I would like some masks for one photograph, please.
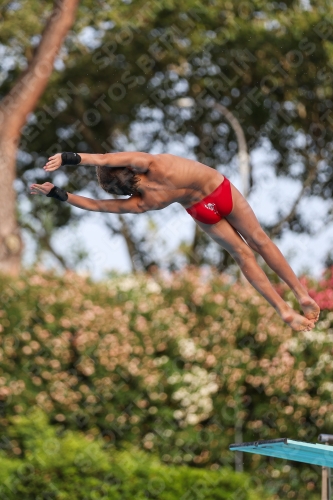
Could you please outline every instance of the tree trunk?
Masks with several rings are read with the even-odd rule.
[[[0,102],[0,156],[1,160],[0,167],[0,271],[7,274],[15,275],[19,273],[23,246],[16,218],[16,197],[13,185],[16,175],[16,154],[22,128],[26,121],[27,115],[33,111],[48,82],[53,69],[54,60],[67,33],[74,21],[79,0],[55,0],[54,9],[43,32],[40,44],[26,71],[24,71],[5,98]]]
[[[0,255],[0,271],[7,274],[14,275],[18,273],[20,266],[22,247],[22,243],[19,229],[16,220],[16,195],[13,187],[13,183],[15,179],[16,148],[16,144],[12,141],[0,139],[0,156],[1,160],[0,167]]]
[[[237,139],[239,154],[238,152],[239,160],[239,166],[242,182],[242,193],[245,198],[247,197],[249,192],[250,186],[250,166],[249,157],[248,153],[246,140],[244,132],[240,123],[233,113],[226,107],[219,103],[214,103],[213,107],[221,113],[224,117],[230,124],[234,131]]]

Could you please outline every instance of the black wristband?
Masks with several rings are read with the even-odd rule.
[[[54,186],[46,196],[54,198],[60,201],[67,201],[68,197],[68,196],[67,192],[60,188],[56,186]]]
[[[65,152],[61,154],[62,160],[62,165],[78,165],[81,161],[81,157],[79,154],[70,152]]]

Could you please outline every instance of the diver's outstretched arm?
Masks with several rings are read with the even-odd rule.
[[[60,190],[65,195],[62,201],[66,201],[70,204],[79,208],[90,211],[121,214],[128,213],[143,213],[144,211],[140,202],[141,200],[140,196],[131,196],[130,198],[113,200],[114,199],[102,200],[96,200],[77,195]],[[41,185],[37,184],[33,184],[30,186],[31,194],[36,195],[38,194],[48,196],[51,190],[55,187],[52,183],[47,182]]]
[[[79,208],[90,211],[112,213],[118,214],[133,213],[143,213],[144,211],[140,205],[141,198],[138,196],[131,196],[130,198],[113,200],[113,199],[104,200],[100,200],[92,199],[84,197],[67,192],[68,196],[67,202],[72,205]]]
[[[81,153],[58,153],[48,159],[48,161],[43,168],[48,172],[56,170],[62,165],[88,165],[112,167],[126,167],[132,169],[136,172],[146,172],[153,160],[153,155],[142,152],[120,152],[118,153],[95,154]],[[66,156],[62,155],[75,155],[75,157],[70,159],[70,162],[66,163]]]

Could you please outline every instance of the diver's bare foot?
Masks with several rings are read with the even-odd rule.
[[[318,321],[320,312],[320,309],[318,305],[310,296],[307,296],[298,300],[306,318],[310,320],[317,321]]]
[[[313,329],[315,325],[314,324],[314,320],[307,319],[306,317],[299,314],[298,313],[291,309],[290,311],[281,315],[282,318],[293,330],[298,331],[309,331]]]

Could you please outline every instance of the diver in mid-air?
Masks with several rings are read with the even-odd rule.
[[[139,152],[122,152],[105,154],[67,153],[59,153],[49,158],[44,168],[48,173],[54,171],[62,165],[95,165],[99,184],[108,193],[118,195],[128,195],[128,199],[94,200],[67,192],[48,182],[41,185],[31,184],[31,193],[49,196],[86,210],[121,214],[128,213],[141,213],[153,210],[160,210],[175,202],[180,203],[206,233],[232,255],[247,279],[254,287],[275,309],[282,319],[296,331],[311,330],[318,319],[320,311],[319,307],[301,283],[278,248],[265,233],[247,201],[226,177],[214,169],[196,161],[168,154],[151,154]],[[252,250],[258,252],[273,271],[291,288],[303,311],[304,316],[293,310],[276,291],[265,274],[256,261]]]

